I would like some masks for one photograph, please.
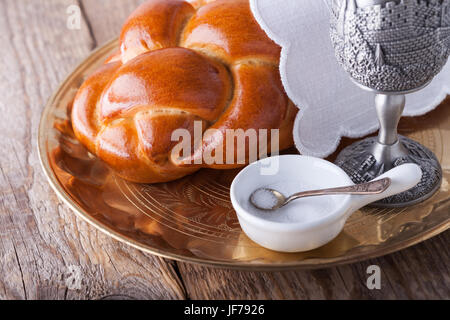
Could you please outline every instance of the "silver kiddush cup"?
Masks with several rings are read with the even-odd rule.
[[[450,0],[328,0],[331,11],[331,38],[338,61],[358,86],[375,94],[375,104],[381,129],[377,138],[370,138],[357,142],[343,150],[335,162],[347,172],[355,183],[365,182],[371,180],[394,167],[404,163],[416,163],[422,168],[423,174],[421,182],[414,188],[404,193],[386,199],[375,204],[384,207],[402,207],[412,205],[428,199],[439,189],[442,179],[442,169],[435,155],[429,150],[417,142],[397,134],[397,127],[405,105],[405,95],[423,89],[440,72],[447,61],[450,51]]]

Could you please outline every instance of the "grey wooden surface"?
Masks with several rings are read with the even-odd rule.
[[[143,253],[111,239],[77,218],[55,195],[48,184],[39,165],[36,144],[40,114],[46,101],[61,80],[96,47],[117,35],[126,17],[142,0],[1,0],[0,5],[0,252],[0,299],[286,299],[419,299],[450,299],[450,269],[449,232],[408,249],[377,259],[324,270],[267,273],[230,271],[174,262]],[[370,290],[366,287],[367,267],[373,264],[380,265],[382,272],[382,290]],[[70,30],[66,27],[68,7],[74,4],[81,8],[82,17],[80,30]],[[82,275],[80,283],[74,280],[74,268]]]

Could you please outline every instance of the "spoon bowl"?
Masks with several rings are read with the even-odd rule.
[[[282,207],[287,204],[287,198],[280,192],[276,190],[269,188],[259,188],[252,193],[250,197],[250,202],[257,208],[261,210],[268,210],[266,211],[276,210]]]

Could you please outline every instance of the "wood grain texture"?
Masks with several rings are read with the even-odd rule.
[[[119,0],[81,0],[80,4],[91,32],[92,37],[96,43],[99,45],[119,36],[123,24],[129,15],[137,6],[146,0],[127,0],[123,1]]]
[[[450,231],[413,247],[379,259],[323,270],[265,273],[229,271],[173,262],[145,254],[109,238],[76,217],[69,208],[60,202],[47,183],[39,164],[36,143],[40,114],[46,101],[61,80],[95,47],[118,35],[120,28],[126,17],[142,0],[4,0],[0,2],[0,39],[3,44],[0,48],[0,115],[0,192],[0,299],[260,299],[417,299],[450,299],[450,254],[449,249]],[[367,267],[373,264],[380,265],[382,272],[382,290],[368,290],[366,286]],[[67,7],[71,4],[79,5],[82,12],[82,30],[66,29]],[[79,288],[72,281],[79,270],[81,282]]]
[[[130,298],[169,299],[184,298],[184,290],[174,269],[175,264],[140,252],[112,240],[76,218],[70,210],[58,200],[47,183],[39,164],[36,144],[38,126],[41,112],[46,101],[58,84],[73,67],[89,54],[94,42],[84,20],[80,30],[67,30],[66,25],[66,9],[74,1],[58,0],[5,0],[0,2],[0,35],[3,44],[0,49],[1,63],[0,84],[0,112],[4,115],[0,119],[0,148],[2,152],[0,158],[0,299],[98,299],[107,297]],[[70,290],[67,282],[74,274],[71,265],[80,273],[81,282],[78,290]]]
[[[221,270],[186,264],[180,264],[180,270],[189,296],[193,299],[218,299],[224,297],[232,299],[448,299],[450,295],[450,270],[449,266],[450,254],[448,247],[450,240],[450,233],[447,232],[413,247],[387,256],[358,263],[320,270],[279,272],[272,273],[264,272],[256,273]],[[372,265],[378,265],[381,269],[381,290],[369,290],[366,285],[368,277],[367,268]]]

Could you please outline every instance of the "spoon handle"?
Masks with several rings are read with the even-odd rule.
[[[379,194],[383,192],[390,186],[391,182],[391,178],[384,178],[379,180],[368,182],[369,183],[358,184],[351,186],[334,188],[301,192],[292,195],[286,199],[286,204],[294,200],[305,197],[325,195],[351,194],[356,195],[360,195]]]

